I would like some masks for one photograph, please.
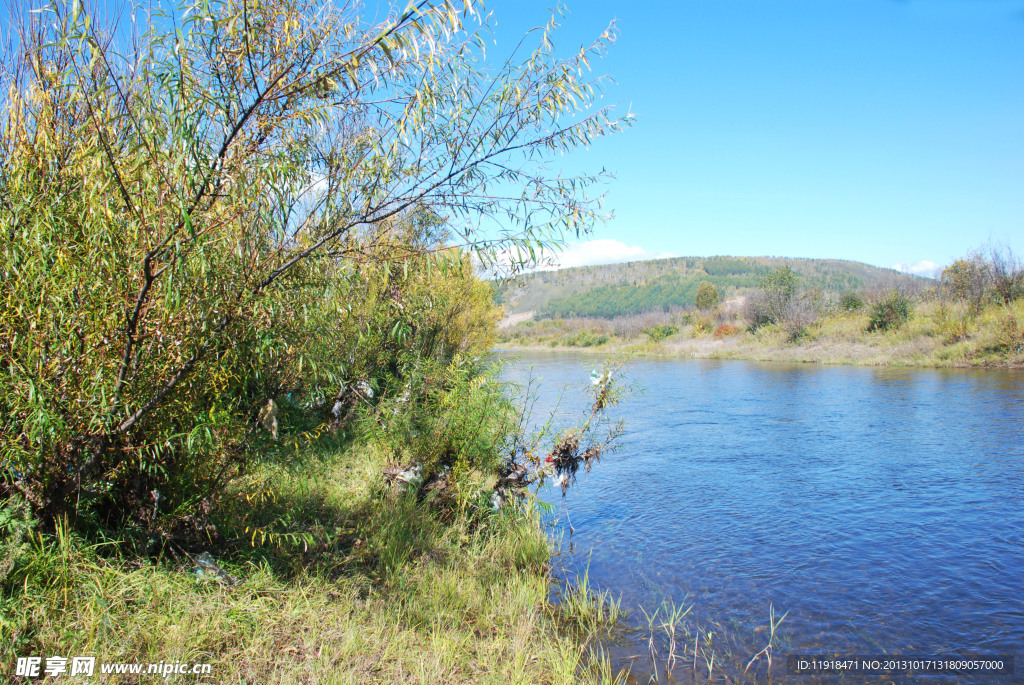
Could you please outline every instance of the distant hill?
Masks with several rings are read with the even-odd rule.
[[[916,289],[932,281],[883,268],[847,260],[716,256],[712,257],[685,257],[573,268],[527,274],[515,281],[499,285],[495,297],[509,315],[532,311],[537,316],[567,317],[580,316],[610,318],[617,316],[693,306],[698,285],[703,279],[715,284],[725,299],[746,294],[757,288],[762,277],[778,266],[789,265],[799,276],[800,288],[816,288],[836,294],[852,290],[866,290],[899,283]]]

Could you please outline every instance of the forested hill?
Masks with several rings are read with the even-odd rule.
[[[527,274],[515,281],[497,286],[496,298],[509,314],[531,311],[538,316],[566,317],[571,316],[613,317],[623,315],[693,306],[698,284],[705,279],[717,286],[723,298],[732,298],[758,288],[761,277],[780,265],[789,265],[798,275],[801,288],[819,288],[825,292],[839,293],[851,290],[866,290],[901,283],[918,287],[927,280],[888,269],[846,260],[714,256],[710,257],[685,257],[573,268]]]

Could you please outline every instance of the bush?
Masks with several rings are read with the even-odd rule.
[[[913,310],[913,306],[909,297],[899,291],[891,291],[872,303],[869,315],[868,331],[886,331],[904,324],[908,321]]]
[[[940,300],[933,316],[937,331],[941,336],[946,344],[956,343],[970,336],[972,328],[972,317],[965,312],[963,305],[952,305]]]
[[[771,315],[767,296],[761,291],[757,291],[748,296],[743,306],[743,318],[751,329],[755,330],[773,323],[773,319]]]
[[[706,334],[712,330],[713,320],[711,316],[706,314],[697,314],[692,317],[692,332],[694,337],[699,337]]]
[[[788,339],[792,342],[806,335],[807,329],[820,319],[819,306],[814,293],[808,293],[801,296],[791,298],[784,309],[779,324],[786,333]]]
[[[404,391],[382,402],[374,409],[365,411],[375,444],[382,446],[392,462],[403,465],[419,466],[422,482],[444,473],[450,490],[445,493],[464,503],[481,476],[497,472],[504,460],[503,448],[509,428],[517,417],[498,377],[499,367],[481,368],[467,358],[458,355],[447,364],[423,362],[404,377]]]
[[[564,346],[573,347],[596,347],[607,343],[610,339],[609,335],[595,333],[591,331],[579,331],[577,333],[563,337],[561,342]]]
[[[806,299],[807,305],[811,307],[818,318],[824,318],[834,316],[838,311],[838,306],[833,296],[829,293],[824,291],[820,288],[812,288],[802,295],[802,299]]]
[[[1008,311],[999,323],[997,331],[997,343],[999,348],[1011,354],[1019,354],[1024,353],[1024,327],[1013,313]]]
[[[839,304],[839,309],[844,312],[859,312],[864,306],[864,300],[862,296],[855,292],[848,292],[843,294]]]
[[[1024,266],[1014,254],[1009,246],[993,243],[988,246],[987,251],[988,264],[994,290],[1004,304],[1009,304],[1024,295]]]
[[[698,287],[695,297],[695,303],[698,309],[705,312],[712,310],[718,306],[720,297],[717,288],[711,283],[707,281],[701,281]]]
[[[987,287],[990,281],[990,274],[989,265],[979,253],[972,253],[965,259],[956,260],[942,271],[941,282],[943,293],[946,297],[955,301],[963,301],[968,303],[974,313],[980,312],[984,301]]]
[[[764,297],[765,314],[771,323],[778,323],[784,318],[785,312],[796,293],[798,276],[787,264],[777,268],[761,279],[761,291]]]
[[[643,333],[647,334],[653,342],[659,342],[672,336],[677,334],[679,330],[678,326],[666,323],[662,323],[646,328]]]
[[[771,324],[781,323],[785,317],[787,309],[796,293],[797,283],[797,274],[788,266],[783,266],[775,269],[761,279],[761,284],[759,290],[749,296],[744,305],[743,316],[752,330]]]
[[[714,338],[720,340],[728,336],[732,336],[738,334],[741,330],[737,327],[729,324],[723,323],[716,328],[713,334]]]

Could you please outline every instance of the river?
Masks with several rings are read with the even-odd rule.
[[[767,642],[770,605],[786,616],[776,634],[770,678],[777,683],[846,682],[965,682],[965,676],[896,672],[888,676],[851,673],[844,678],[792,673],[788,656],[879,657],[1015,657],[1017,675],[970,676],[969,682],[1024,682],[1024,373],[1012,371],[932,370],[643,359],[628,363],[628,381],[640,389],[611,411],[627,425],[616,452],[609,454],[563,498],[549,488],[540,494],[553,505],[553,532],[562,542],[557,566],[570,579],[588,567],[590,582],[621,597],[633,632],[606,645],[616,667],[629,667],[637,682],[666,678],[667,638],[659,632],[651,659],[645,615],[669,602],[691,608],[677,647],[674,680],[706,682],[709,663],[714,682],[763,682],[768,672],[763,657],[743,676],[743,666]],[[570,421],[588,406],[589,376],[599,358],[592,355],[506,352],[505,378],[523,384],[531,375],[541,381],[533,419],[540,420],[562,394],[559,420]],[[693,638],[698,640],[696,676],[693,661]]]

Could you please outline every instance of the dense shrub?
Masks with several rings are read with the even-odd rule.
[[[659,342],[678,333],[680,329],[675,325],[666,323],[662,323],[650,327],[644,330],[644,333],[648,335],[653,342]]]
[[[980,253],[971,253],[967,258],[957,260],[943,270],[941,277],[941,282],[943,293],[950,300],[967,302],[974,313],[979,313],[984,302],[991,275],[989,265]]]
[[[695,297],[695,304],[699,310],[706,312],[712,310],[717,307],[720,299],[718,289],[711,283],[707,281],[701,281],[698,287]]]
[[[886,331],[904,324],[908,321],[913,310],[913,306],[909,296],[901,292],[894,290],[881,296],[872,303],[869,314],[868,331]]]
[[[641,335],[649,336],[649,330],[661,326],[674,327],[678,333],[678,326],[681,316],[676,312],[669,313],[663,312],[649,312],[649,313],[618,317],[611,320],[589,319],[587,324],[595,329],[605,325],[602,329],[615,336],[626,339],[633,339]]]
[[[596,347],[607,343],[610,339],[609,335],[596,333],[589,331],[580,331],[574,334],[566,336],[561,339],[561,344],[571,347]]]
[[[864,306],[864,299],[859,293],[851,291],[843,294],[839,304],[839,309],[844,312],[859,312]]]
[[[415,464],[420,470],[420,478],[425,483],[438,474],[445,474],[456,498],[464,500],[477,475],[497,473],[505,458],[503,450],[515,412],[498,378],[498,367],[483,368],[458,354],[447,364],[425,361],[402,377],[402,394],[394,393],[369,413],[376,444],[382,446],[393,462],[402,465]]]
[[[709,314],[703,314],[698,313],[691,318],[692,333],[694,337],[700,337],[710,332],[713,327],[713,317]]]
[[[801,296],[815,312],[818,318],[824,318],[836,315],[840,311],[834,295],[816,287],[808,290]]]

